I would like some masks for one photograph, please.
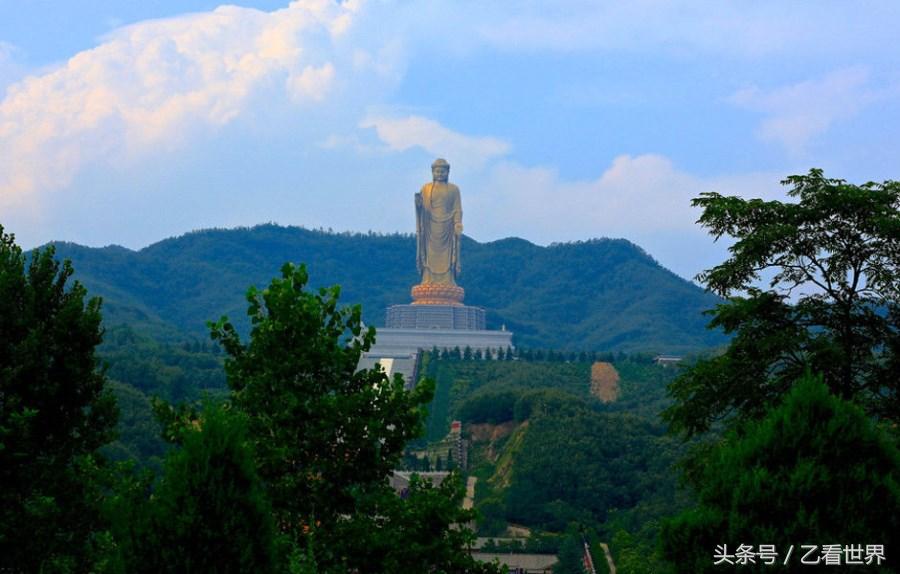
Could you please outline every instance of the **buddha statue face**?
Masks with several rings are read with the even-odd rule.
[[[445,162],[436,162],[432,167],[433,180],[436,182],[445,183],[448,181],[449,171],[450,166]]]

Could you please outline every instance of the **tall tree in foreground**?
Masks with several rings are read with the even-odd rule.
[[[710,290],[729,299],[712,311],[711,327],[721,328],[734,337],[723,355],[697,362],[669,387],[675,402],[664,415],[674,429],[689,435],[705,432],[715,422],[736,416],[739,421],[757,419],[781,400],[807,368],[824,376],[824,382],[835,395],[861,403],[869,413],[900,422],[900,258],[900,183],[891,181],[853,185],[842,180],[825,178],[820,169],[803,176],[792,176],[783,181],[796,203],[727,197],[705,192],[692,203],[704,209],[699,222],[717,238],[728,235],[736,240],[728,260],[697,276]],[[761,280],[769,282],[766,290],[754,286]]]
[[[758,422],[748,423],[741,434],[731,430],[708,459],[706,465],[694,478],[699,506],[680,515],[666,525],[662,535],[665,556],[675,564],[678,572],[695,574],[733,568],[750,572],[787,571],[807,572],[810,566],[800,565],[801,544],[838,544],[840,564],[847,566],[844,546],[882,545],[887,562],[869,567],[880,572],[897,572],[897,553],[900,549],[900,452],[857,406],[831,395],[818,378],[806,375],[796,384],[783,403]],[[773,567],[755,557],[755,565],[735,566],[734,556],[739,544],[772,545],[779,554]],[[722,555],[731,555],[732,566],[714,566],[714,554],[719,545],[728,545]],[[781,567],[792,544],[796,552],[787,567]]]
[[[292,569],[316,572],[393,572],[411,568],[421,571],[445,572],[482,571],[462,550],[460,539],[447,533],[448,524],[471,517],[457,506],[444,506],[440,512],[428,512],[414,501],[431,502],[431,496],[411,496],[402,507],[387,484],[388,474],[399,465],[405,443],[423,432],[426,406],[433,396],[433,383],[422,383],[407,391],[400,376],[390,380],[382,370],[356,370],[360,355],[374,342],[374,328],[363,330],[360,307],[338,307],[339,288],[305,291],[308,276],[304,266],[284,265],[281,278],[273,280],[266,290],[251,288],[247,296],[252,327],[248,343],[243,343],[233,326],[224,318],[212,327],[212,335],[227,351],[226,372],[234,405],[248,415],[249,432],[261,476],[267,486],[278,528],[296,547]],[[399,530],[410,530],[410,520],[428,532],[439,530],[436,542],[452,550],[457,558],[451,569],[438,560],[444,553],[423,551],[414,556],[371,552]]]
[[[151,497],[147,498],[148,484],[139,477],[123,477],[123,484],[109,502],[124,571],[133,574],[149,574],[189,572],[226,574],[250,572],[264,574],[276,572],[275,531],[270,508],[248,443],[244,417],[219,405],[208,403],[196,418],[172,417],[166,430],[178,445],[166,457],[164,472]]]
[[[74,271],[68,261],[61,264],[55,260],[53,247],[33,252],[28,262],[22,251],[0,225],[0,570],[14,572],[76,572],[89,571],[99,522],[100,489],[95,480],[102,462],[96,450],[112,439],[116,420],[115,401],[104,385],[106,381],[94,354],[102,335],[99,298],[86,299],[86,290],[77,282],[67,283]]]

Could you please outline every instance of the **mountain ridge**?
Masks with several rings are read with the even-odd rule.
[[[409,290],[419,279],[415,271],[415,237],[410,234],[336,232],[263,224],[252,227],[198,230],[162,240],[135,251],[115,244],[95,249],[68,242],[54,242],[59,257],[71,259],[78,279],[95,295],[103,295],[110,325],[130,321],[143,314],[150,321],[169,325],[189,336],[206,336],[205,322],[227,314],[240,328],[247,329],[245,291],[251,285],[266,286],[285,261],[306,262],[313,287],[341,284],[343,303],[362,303],[365,322],[381,327],[386,306],[410,302]],[[724,336],[706,330],[702,310],[713,307],[719,299],[661,266],[647,251],[624,239],[599,238],[540,246],[515,236],[482,243],[464,235],[462,246],[463,271],[458,282],[466,289],[466,304],[486,307],[489,328],[505,325],[516,334],[516,344],[531,347],[633,351],[688,352],[724,344]]]

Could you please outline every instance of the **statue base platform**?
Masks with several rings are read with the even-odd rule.
[[[456,285],[449,285],[429,283],[424,283],[412,287],[411,292],[413,301],[413,305],[461,305],[464,298],[464,289]]]
[[[359,368],[370,368],[378,362],[389,375],[397,373],[402,375],[408,388],[414,386],[418,379],[418,365],[421,352],[434,349],[452,351],[458,347],[463,352],[466,348],[483,353],[489,350],[494,353],[501,349],[512,348],[512,332],[504,330],[486,330],[484,308],[455,304],[433,305],[418,303],[390,306],[386,312],[386,327],[376,329],[376,344],[361,357]]]
[[[484,330],[486,322],[484,309],[460,304],[436,304],[414,303],[410,305],[393,305],[387,308],[385,326],[390,329],[423,329],[468,330]]]
[[[456,348],[463,350],[468,347],[474,352],[480,350],[483,354],[488,348],[491,352],[512,347],[512,332],[503,330],[463,330],[441,329],[409,329],[381,328],[376,330],[376,343],[364,357],[373,362],[378,361],[385,357],[389,358],[410,357],[415,356],[420,351],[428,351],[434,348],[451,351]]]

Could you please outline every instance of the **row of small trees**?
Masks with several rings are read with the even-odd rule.
[[[431,356],[439,360],[489,360],[539,362],[565,362],[576,363],[611,362],[628,360],[645,363],[651,363],[654,355],[644,353],[628,354],[623,352],[571,351],[548,349],[507,348],[475,350],[468,346],[462,349],[458,346],[452,349],[432,347]]]
[[[387,484],[388,473],[400,463],[405,443],[421,434],[434,384],[427,381],[408,391],[400,378],[390,379],[380,370],[355,370],[360,354],[373,343],[374,329],[363,330],[359,307],[339,307],[339,288],[308,292],[306,268],[287,265],[265,290],[251,289],[247,297],[253,330],[245,343],[225,317],[210,326],[212,337],[225,350],[229,395],[225,401],[175,406],[157,400],[156,411],[166,439],[172,446],[160,477],[129,465],[110,465],[97,450],[113,438],[117,411],[94,351],[102,338],[100,299],[89,299],[82,285],[70,282],[72,265],[55,261],[52,247],[32,254],[29,260],[0,227],[0,570],[12,572],[319,572],[496,572],[495,567],[474,562],[463,549],[472,532],[455,526],[470,521],[474,515],[459,506],[465,491],[457,476],[435,487],[415,479],[402,501]]]

